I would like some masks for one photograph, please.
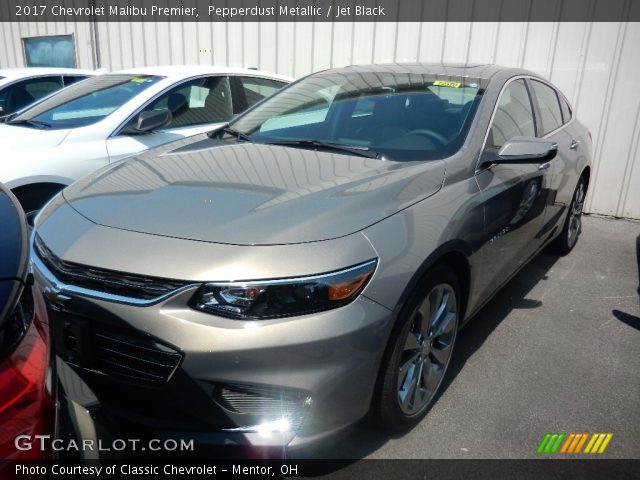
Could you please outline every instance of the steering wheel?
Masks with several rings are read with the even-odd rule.
[[[435,140],[439,144],[438,147],[442,147],[448,144],[450,142],[444,136],[434,131],[426,129],[415,129],[405,134],[404,136],[416,135],[420,135],[426,137],[431,140]]]

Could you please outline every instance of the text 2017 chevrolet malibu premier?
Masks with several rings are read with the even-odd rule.
[[[150,428],[216,441],[303,445],[355,422],[372,409],[385,427],[400,430],[413,426],[426,412],[447,372],[459,327],[479,310],[540,249],[552,242],[565,254],[576,244],[589,176],[592,145],[589,133],[575,118],[565,97],[550,83],[531,72],[492,66],[443,66],[410,64],[361,66],[327,70],[299,80],[234,120],[227,128],[178,141],[102,169],[62,191],[38,217],[33,247],[36,276],[48,299],[58,354],[80,374],[113,416]]]

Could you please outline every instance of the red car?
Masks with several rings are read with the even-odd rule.
[[[33,284],[33,277],[29,270],[28,231],[24,214],[17,200],[4,186],[0,184],[0,407],[0,471],[7,460],[43,459],[49,456],[50,452],[40,450],[39,443],[34,441],[36,435],[54,435],[54,388],[49,328],[45,305],[42,295]],[[19,447],[20,439],[27,439],[34,444],[32,448]]]

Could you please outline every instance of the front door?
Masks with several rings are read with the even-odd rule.
[[[550,179],[550,162],[542,162],[538,164],[492,164],[479,170],[476,175],[484,206],[485,233],[486,239],[481,257],[482,265],[481,279],[483,291],[482,296],[489,295],[538,250],[542,243],[541,233],[543,226]],[[494,156],[507,141],[517,136],[536,137],[536,120],[530,94],[524,79],[517,79],[509,83],[502,93],[489,132],[483,155],[487,158]]]
[[[113,162],[151,148],[165,144],[172,141],[209,131],[231,119],[233,115],[231,91],[228,76],[208,76],[193,79],[174,87],[144,107],[141,111],[170,109],[172,116],[172,120],[170,124],[157,131],[139,135],[123,134],[117,134],[107,139],[107,145],[110,161]],[[130,119],[132,123],[136,121],[139,111]]]

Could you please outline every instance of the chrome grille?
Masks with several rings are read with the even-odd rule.
[[[95,328],[85,341],[91,342],[91,358],[82,367],[99,373],[130,381],[151,384],[162,384],[168,382],[178,367],[182,359],[182,354],[176,350],[161,344],[146,336],[133,332],[116,332],[107,330],[103,328]],[[72,329],[64,329],[64,341],[66,349],[72,353],[78,353],[79,341]],[[69,363],[77,363],[72,358]]]
[[[124,273],[110,270],[92,267],[62,260],[53,253],[44,243],[37,234],[34,243],[37,255],[49,270],[61,281],[67,284],[120,296],[144,300],[153,300],[186,286],[187,282]]]
[[[235,413],[254,416],[261,419],[277,419],[284,418],[288,419],[294,429],[299,428],[304,418],[305,412],[309,405],[309,400],[304,393],[297,391],[251,385],[231,384],[220,385],[216,396],[225,408]]]
[[[103,330],[95,330],[95,340],[97,353],[95,363],[96,368],[106,374],[131,380],[152,383],[167,383],[177,368],[182,358],[180,353],[163,345],[157,343],[150,339],[110,333]]]

